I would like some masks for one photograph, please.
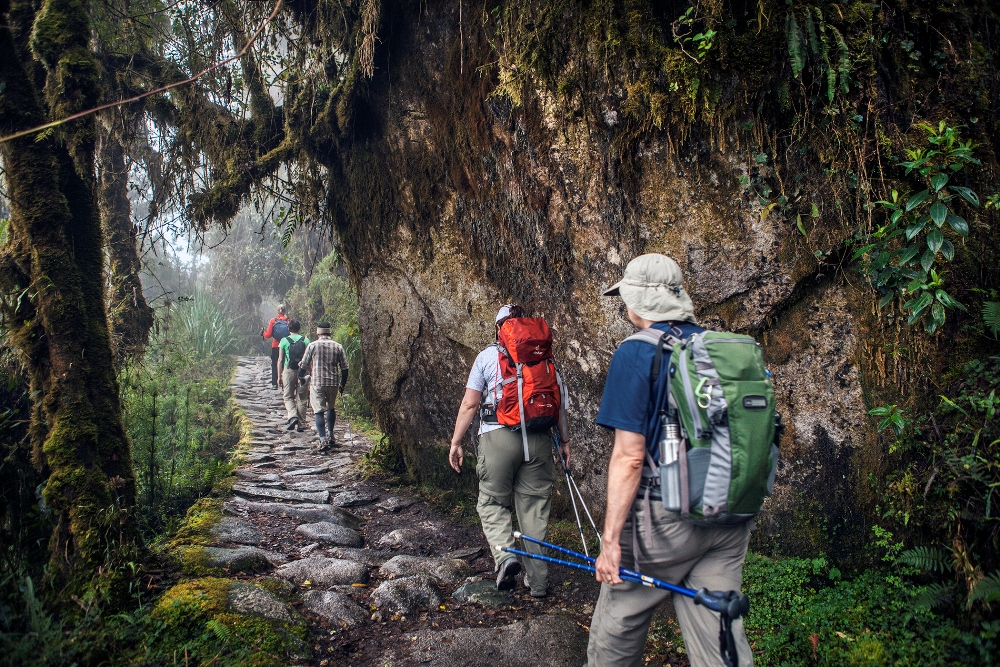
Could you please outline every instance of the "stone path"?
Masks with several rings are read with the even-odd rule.
[[[286,581],[289,603],[257,586],[234,587],[230,604],[278,620],[294,612],[303,614],[309,622],[311,657],[302,657],[294,664],[375,666],[430,665],[580,666],[585,660],[586,628],[596,595],[592,580],[554,571],[555,593],[542,601],[528,597],[526,589],[498,594],[492,581],[492,564],[479,527],[454,522],[423,500],[362,480],[357,463],[373,443],[355,431],[349,437],[342,416],[335,429],[336,449],[327,455],[315,452],[316,434],[285,431],[284,411],[279,392],[270,388],[268,360],[260,357],[240,357],[233,383],[234,396],[254,425],[247,463],[238,469],[232,497],[224,503],[224,519],[211,529],[215,544],[205,550],[213,564],[249,578]]]

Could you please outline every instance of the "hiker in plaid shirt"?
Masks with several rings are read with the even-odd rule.
[[[319,438],[319,448],[324,451],[333,445],[333,430],[336,419],[335,407],[338,391],[342,392],[348,379],[348,364],[343,347],[330,337],[330,323],[320,322],[317,328],[318,339],[309,344],[299,364],[300,375],[311,375],[310,392],[310,403],[315,416],[315,423]]]

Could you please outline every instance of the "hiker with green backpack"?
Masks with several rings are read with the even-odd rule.
[[[696,324],[692,301],[683,288],[680,267],[662,254],[646,254],[631,260],[622,280],[604,292],[604,296],[620,296],[637,331],[617,348],[609,368],[596,424],[615,431],[614,446],[608,470],[607,501],[602,549],[596,564],[596,579],[603,583],[590,628],[588,666],[640,666],[653,612],[670,593],[620,579],[619,566],[692,589],[741,590],[742,569],[754,517],[771,489],[778,456],[774,391],[758,345],[748,336],[707,331]],[[741,618],[720,630],[720,616],[688,597],[673,596],[673,603],[692,667],[753,663]]]
[[[309,382],[299,377],[298,371],[300,363],[310,342],[307,337],[299,333],[301,326],[299,320],[291,319],[288,323],[289,334],[280,340],[278,365],[281,371],[277,382],[283,390],[283,401],[286,409],[287,421],[287,430],[305,431],[308,420],[307,414]]]

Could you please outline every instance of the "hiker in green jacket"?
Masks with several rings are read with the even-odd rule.
[[[281,370],[278,380],[278,385],[283,388],[283,398],[287,416],[287,430],[296,430],[301,432],[306,430],[309,382],[299,379],[298,372],[299,364],[310,342],[308,338],[299,334],[301,326],[299,320],[291,319],[288,324],[289,335],[281,339],[279,343],[278,365]]]

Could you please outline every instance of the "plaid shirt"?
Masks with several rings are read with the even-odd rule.
[[[309,344],[300,363],[300,368],[309,368],[312,377],[311,382],[316,386],[340,386],[340,374],[337,369],[346,371],[349,367],[343,347],[338,343],[328,337],[322,337]]]

